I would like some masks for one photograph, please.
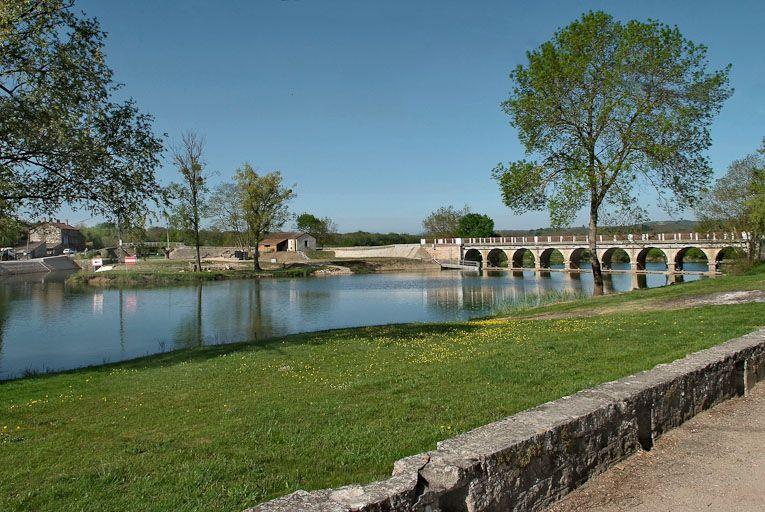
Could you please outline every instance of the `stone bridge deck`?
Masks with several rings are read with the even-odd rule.
[[[551,257],[557,252],[563,263],[563,271],[578,271],[589,252],[589,237],[581,235],[545,235],[541,236],[531,236],[421,240],[421,245],[437,260],[443,262],[476,261],[484,268],[499,267],[506,260],[509,269],[523,269],[523,259],[529,252],[533,257],[535,270],[550,269]],[[651,256],[664,254],[668,273],[683,272],[683,263],[690,249],[698,249],[706,258],[709,273],[718,272],[720,262],[734,251],[747,249],[747,233],[693,233],[678,233],[599,235],[597,242],[597,254],[605,270],[610,270],[614,255],[618,252],[629,259],[631,271],[646,271],[646,262],[651,251]]]

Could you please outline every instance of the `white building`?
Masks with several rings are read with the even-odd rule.
[[[316,239],[309,234],[300,232],[276,232],[268,235],[261,241],[258,248],[260,253],[289,251],[292,252],[310,250],[316,249]]]

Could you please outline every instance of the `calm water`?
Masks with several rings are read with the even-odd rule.
[[[22,276],[0,280],[0,380],[17,377],[27,372],[66,369],[121,360],[185,347],[263,338],[294,333],[334,328],[404,322],[427,322],[463,319],[488,314],[498,304],[526,294],[536,294],[551,290],[592,291],[592,276],[554,272],[538,275],[529,271],[520,276],[498,271],[482,275],[453,271],[420,273],[399,273],[288,279],[274,279],[213,282],[201,285],[142,290],[105,290],[73,291],[64,286],[65,275]],[[638,287],[666,285],[665,275],[636,276],[628,274],[614,274],[607,277],[608,290],[623,291]],[[686,270],[696,270],[692,264],[686,264]],[[686,281],[700,278],[685,275]]]

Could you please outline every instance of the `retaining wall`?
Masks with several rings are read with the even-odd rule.
[[[14,275],[36,273],[43,273],[58,270],[77,270],[81,267],[67,256],[54,256],[25,260],[21,260],[0,262],[0,275]]]
[[[379,257],[384,258],[423,259],[427,260],[431,259],[427,252],[423,251],[420,244],[394,244],[383,246],[366,246],[344,247],[327,247],[326,250],[334,252],[335,257],[340,258],[375,258]]]
[[[310,511],[315,512],[377,512],[413,511],[421,512],[534,511],[542,510],[590,478],[641,449],[649,449],[658,437],[702,411],[730,398],[745,394],[756,382],[765,379],[765,333],[764,329],[676,361],[542,405],[439,443],[436,450],[402,459],[395,463],[392,477],[384,481],[311,492],[299,491],[248,510],[252,512]]]
[[[234,258],[235,251],[239,251],[242,249],[238,247],[206,246],[200,246],[200,256],[202,259],[213,258]],[[169,257],[171,259],[193,260],[196,256],[196,247],[182,246],[176,248],[170,252]]]

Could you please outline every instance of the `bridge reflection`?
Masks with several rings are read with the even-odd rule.
[[[490,310],[500,304],[517,300],[525,296],[543,294],[555,291],[588,294],[592,292],[593,285],[591,272],[563,272],[559,269],[536,271],[532,268],[523,270],[501,270],[485,269],[480,272],[448,272],[450,286],[423,288],[424,299],[428,307],[445,310],[459,309],[481,311]],[[670,274],[653,270],[649,263],[649,273],[637,273],[618,268],[625,264],[617,264],[617,268],[604,276],[605,293],[622,292],[637,289],[661,286],[685,280],[696,280],[702,278],[703,273],[698,272],[686,275]]]

